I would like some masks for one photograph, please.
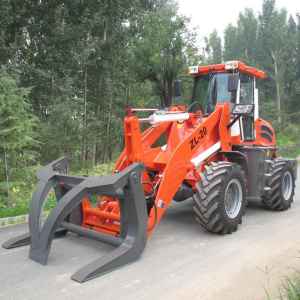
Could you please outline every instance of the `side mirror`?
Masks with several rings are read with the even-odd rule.
[[[239,79],[239,75],[237,74],[230,74],[229,78],[228,79],[228,92],[236,92],[238,88]]]
[[[174,94],[175,98],[178,98],[182,96],[181,89],[182,89],[181,84],[181,80],[175,80],[174,85]]]

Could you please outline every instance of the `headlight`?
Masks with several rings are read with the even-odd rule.
[[[227,61],[229,62],[225,62],[225,70],[234,70],[238,69],[239,65],[239,61]]]
[[[235,106],[232,113],[235,115],[248,115],[252,113],[254,108],[254,105],[247,105],[237,104],[239,105],[235,105]]]
[[[190,67],[189,68],[189,74],[194,75],[199,73],[199,67],[197,66],[192,66]]]

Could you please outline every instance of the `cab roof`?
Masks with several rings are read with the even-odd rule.
[[[231,72],[238,71],[245,74],[253,76],[260,79],[264,79],[268,77],[267,76],[265,72],[253,67],[246,65],[244,62],[240,61],[230,61],[220,64],[215,64],[203,66],[193,66],[189,68],[189,74],[195,77],[206,75],[212,73],[218,73]]]

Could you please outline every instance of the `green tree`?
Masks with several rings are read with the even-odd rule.
[[[173,85],[174,81],[182,71],[185,64],[186,58],[184,52],[189,43],[185,19],[177,15],[176,7],[172,5],[167,5],[157,11],[150,12],[142,19],[143,27],[141,34],[136,37],[133,46],[132,66],[136,72],[138,77],[141,81],[150,80],[154,85],[155,89],[155,93],[159,95],[161,99],[161,106],[166,107],[171,106],[173,95]]]
[[[6,190],[8,201],[9,199],[10,168],[18,163],[20,166],[22,161],[23,162],[29,159],[32,159],[31,155],[31,148],[36,145],[34,127],[35,129],[35,119],[32,114],[28,102],[28,90],[18,87],[15,79],[2,70],[0,76],[0,146],[1,158],[0,162],[2,171],[0,177],[1,185],[3,188],[3,181],[6,181]]]
[[[297,56],[297,25],[293,17],[290,16],[288,21],[287,30],[287,40],[283,55],[283,60],[289,65],[282,70],[284,83],[283,86],[283,101],[286,105],[285,106],[285,117],[289,116],[289,112],[294,112],[295,108],[299,109],[300,106],[298,102],[297,91],[296,89],[297,85],[297,64],[295,59]]]
[[[258,28],[258,22],[256,18],[252,9],[245,9],[245,11],[239,15],[238,24],[238,41],[239,49],[241,53],[240,58],[250,64],[253,64],[255,61],[257,48]]]
[[[209,36],[209,37],[205,39],[206,46],[206,50],[208,57],[208,62],[216,64],[217,63],[221,63],[223,59],[222,47],[222,43],[221,39],[218,34],[216,30],[214,30]]]
[[[231,24],[229,24],[226,28],[224,32],[224,61],[235,60],[239,58],[240,58],[241,53],[240,49],[240,45],[238,39],[238,31],[237,27],[236,27]]]
[[[260,26],[259,29],[259,37],[260,55],[259,59],[263,67],[268,73],[271,79],[274,80],[275,86],[275,93],[277,112],[277,122],[280,127],[282,123],[282,102],[284,83],[283,71],[287,66],[284,56],[284,50],[288,42],[287,35],[287,12],[283,9],[278,11],[275,6],[275,0],[264,0],[262,12],[259,17]]]
[[[258,31],[258,21],[254,14],[253,10],[249,9],[245,9],[244,11],[239,14],[238,22],[236,27],[230,24],[226,28],[224,34],[224,56],[225,60],[235,60],[237,59],[242,60],[252,65],[256,60],[257,45]]]

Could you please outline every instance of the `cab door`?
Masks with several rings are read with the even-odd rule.
[[[238,103],[240,104],[249,105],[253,105],[255,104],[254,97],[254,78],[251,76],[243,74],[240,74],[240,79],[239,96]],[[243,141],[251,141],[255,140],[255,136],[254,115],[254,111],[253,109],[253,113],[249,115],[241,117],[240,120],[241,137]]]

